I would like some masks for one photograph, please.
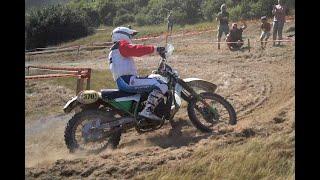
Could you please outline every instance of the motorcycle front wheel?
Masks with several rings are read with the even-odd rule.
[[[202,92],[204,93],[200,93],[200,94],[205,102],[212,107],[213,111],[208,108],[202,101],[198,100],[191,100],[191,102],[189,102],[187,110],[188,110],[188,115],[193,125],[198,129],[203,132],[212,132],[213,128],[219,123],[223,123],[227,124],[234,125],[237,123],[236,114],[234,109],[230,103],[221,96],[217,94],[209,92]]]
[[[99,110],[95,110],[85,110],[78,113],[73,116],[69,121],[65,129],[65,133],[64,135],[66,144],[70,152],[72,153],[76,150],[84,151],[90,153],[97,153],[111,145],[111,148],[115,148],[119,144],[121,133],[121,131],[117,131],[113,132],[108,136],[106,136],[106,131],[110,131],[112,130],[101,129],[98,127],[102,124],[112,120],[111,116],[105,112]]]

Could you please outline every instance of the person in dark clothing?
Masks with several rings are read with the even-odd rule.
[[[226,10],[226,5],[224,4],[222,4],[220,9],[222,10],[218,13],[216,20],[219,21],[217,37],[218,43],[218,49],[220,49],[220,43],[219,43],[221,40],[221,36],[222,38],[223,32],[226,36],[229,32],[229,28],[228,24],[229,18],[229,14]]]
[[[174,19],[172,13],[172,11],[170,11],[168,17],[167,17],[168,31],[167,29],[168,33],[170,28],[170,33],[171,35],[173,26],[174,22]]]
[[[245,22],[244,22],[242,27],[238,28],[236,23],[234,23],[232,24],[232,28],[227,36],[226,41],[228,46],[230,50],[235,50],[239,49],[244,45],[242,37],[243,30],[247,28],[247,26]]]
[[[277,37],[278,35],[278,40],[282,40],[282,33],[285,21],[286,12],[286,8],[282,5],[281,0],[278,0],[278,4],[273,6],[272,14],[274,15],[273,26],[273,46],[275,46]],[[278,45],[280,45],[280,41],[278,41]]]

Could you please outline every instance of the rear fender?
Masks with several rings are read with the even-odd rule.
[[[217,87],[218,86],[210,82],[206,81],[202,79],[196,78],[187,78],[182,80],[184,81],[197,92],[199,91],[201,92],[205,91],[206,92],[210,92],[214,93],[216,91]]]
[[[76,107],[82,104],[77,100],[77,96],[74,97],[66,103],[64,107],[63,108],[63,109],[65,113],[69,113]]]
[[[86,90],[81,92],[76,96],[74,97],[66,103],[63,109],[65,113],[69,113],[75,108],[79,106],[81,106],[81,108],[87,108],[99,106],[101,99],[101,93],[93,90]]]

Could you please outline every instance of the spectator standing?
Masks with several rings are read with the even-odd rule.
[[[243,30],[247,28],[247,26],[245,22],[243,22],[243,26],[242,26],[239,28],[238,28],[236,23],[234,23],[232,24],[232,28],[227,36],[226,41],[231,43],[227,43],[228,46],[230,50],[236,50],[240,49],[243,45],[244,44],[243,41],[242,36]]]
[[[168,17],[167,16],[168,30],[167,30],[168,32],[170,28],[170,33],[171,35],[174,21],[172,13],[172,11],[170,11]]]
[[[266,16],[262,16],[264,17],[261,17],[261,23],[262,23],[260,27],[261,31],[260,39],[261,43],[261,48],[263,49],[265,48],[269,37],[270,37],[271,33],[270,34],[271,28],[271,24],[267,21],[267,17]]]
[[[219,21],[217,37],[218,43],[218,49],[220,49],[220,43],[223,32],[225,35],[226,36],[229,32],[229,28],[228,24],[229,18],[229,14],[226,10],[226,5],[224,4],[222,4],[220,8],[221,11],[218,14],[216,20]]]
[[[275,42],[278,35],[278,40],[281,40],[282,40],[282,33],[285,21],[285,14],[286,10],[284,6],[281,4],[281,0],[278,0],[278,4],[273,6],[272,14],[274,15],[273,26],[273,46],[275,46]],[[278,45],[280,45],[280,41],[278,43]]]

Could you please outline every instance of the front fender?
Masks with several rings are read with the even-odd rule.
[[[196,78],[187,78],[182,80],[184,81],[197,92],[198,91],[214,92],[213,93],[216,91],[217,87],[218,86],[210,82],[206,81],[202,79]]]

